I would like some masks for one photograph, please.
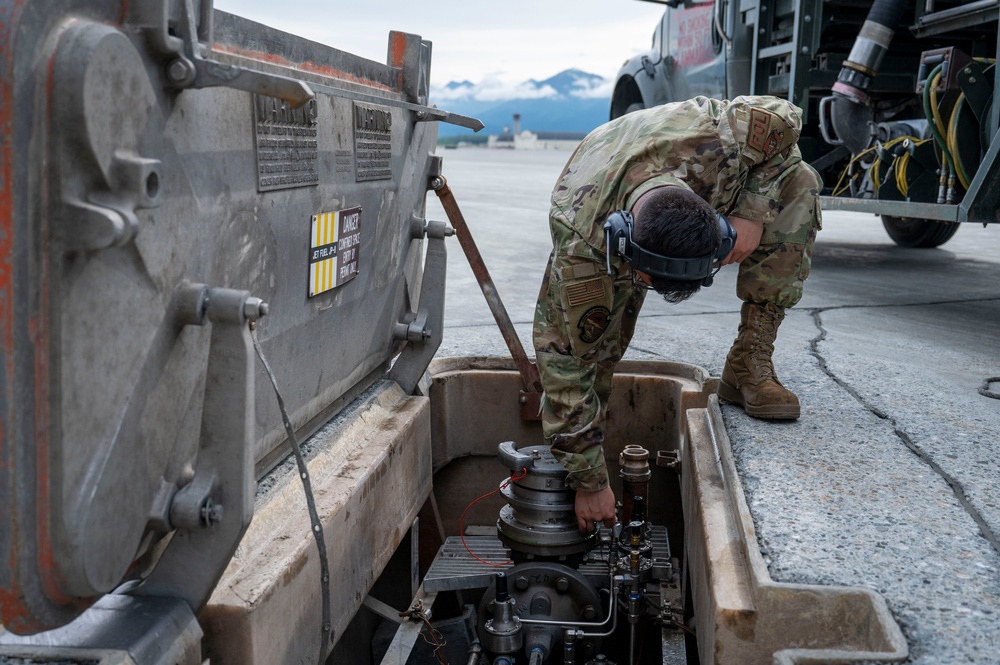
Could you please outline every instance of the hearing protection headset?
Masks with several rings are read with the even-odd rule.
[[[664,279],[688,281],[701,281],[704,286],[711,286],[715,275],[721,267],[721,262],[729,255],[735,244],[737,236],[736,230],[723,214],[717,213],[721,238],[721,242],[714,252],[698,258],[677,258],[662,256],[642,248],[632,240],[633,216],[629,211],[617,211],[610,214],[604,225],[607,253],[607,264],[608,274],[612,275],[611,264],[612,253],[624,259],[633,269],[647,274],[654,279]]]

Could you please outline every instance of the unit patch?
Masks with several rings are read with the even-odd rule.
[[[777,130],[772,130],[769,135],[765,146],[763,152],[766,159],[770,159],[778,150],[784,138],[784,133]]]
[[[361,239],[360,222],[361,206],[348,209],[324,213],[312,217],[310,234],[309,273],[308,296],[313,297],[348,282],[359,274],[359,254]]]
[[[610,322],[610,313],[609,309],[603,306],[597,306],[587,310],[581,317],[577,324],[580,339],[587,344],[592,344],[601,338],[608,327]]]
[[[772,114],[762,109],[751,107],[750,112],[748,126],[748,133],[747,142],[748,146],[764,153],[770,131],[771,119]]]

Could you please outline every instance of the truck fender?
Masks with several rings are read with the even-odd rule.
[[[616,79],[611,101],[610,116],[612,120],[634,110],[650,107],[673,101],[672,89],[673,59],[669,56],[662,56],[653,50],[634,56],[625,62],[619,70]]]

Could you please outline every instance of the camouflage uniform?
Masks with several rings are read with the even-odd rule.
[[[665,184],[687,187],[722,213],[758,220],[764,226],[760,245],[740,266],[737,291],[743,301],[792,306],[799,300],[809,269],[812,244],[821,222],[817,195],[821,185],[818,174],[802,160],[796,144],[801,126],[801,111],[787,101],[769,97],[739,97],[730,102],[701,97],[631,113],[599,127],[583,140],[560,175],[551,199],[550,222],[553,247],[536,306],[533,339],[545,393],[542,402],[543,431],[554,453],[570,472],[569,484],[579,490],[596,491],[608,485],[602,445],[604,417],[614,369],[630,342],[646,290],[633,285],[631,267],[618,257],[611,260],[613,276],[607,276],[603,222],[610,212],[632,208],[641,195]]]

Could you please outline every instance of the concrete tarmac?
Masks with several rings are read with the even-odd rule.
[[[980,394],[985,381],[1000,374],[1000,227],[963,226],[950,242],[934,250],[895,247],[876,216],[828,211],[816,245],[812,271],[802,303],[790,311],[780,331],[775,359],[780,378],[801,397],[802,417],[794,423],[770,423],[747,418],[740,408],[722,407],[763,554],[776,581],[866,586],[882,594],[908,639],[911,664],[1000,663],[1000,470],[1000,400]],[[550,249],[547,225],[548,195],[569,153],[442,149],[444,170],[529,356],[531,320],[541,274]],[[740,303],[735,296],[735,265],[721,271],[714,286],[675,306],[649,296],[627,358],[672,360],[698,364],[718,376],[738,325]],[[507,355],[506,348],[457,242],[450,242],[445,337],[439,356]],[[445,214],[429,194],[428,218],[444,220]],[[988,385],[986,392],[1000,393],[999,382]]]

